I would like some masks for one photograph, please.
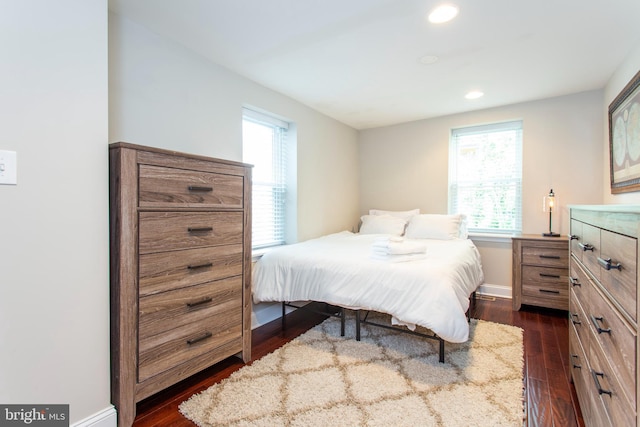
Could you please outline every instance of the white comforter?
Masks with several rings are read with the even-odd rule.
[[[348,308],[359,308],[390,314],[401,322],[426,327],[448,342],[464,342],[468,340],[469,327],[465,314],[469,304],[469,296],[484,281],[479,253],[471,240],[420,240],[427,243],[426,257],[420,260],[405,262],[394,262],[371,259],[371,248],[375,240],[382,236],[375,234],[356,234],[345,231],[304,242],[285,246],[269,251],[255,265],[253,277],[253,298],[255,303],[273,301],[320,301]]]

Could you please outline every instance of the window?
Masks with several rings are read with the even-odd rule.
[[[453,129],[451,133],[449,163],[449,213],[466,213],[469,232],[484,233],[516,233],[521,231],[522,151],[522,121],[510,122]]]
[[[247,109],[243,109],[243,161],[253,165],[252,180],[252,245],[255,249],[285,244],[285,226],[287,189],[286,184],[286,138],[288,123],[268,115]]]

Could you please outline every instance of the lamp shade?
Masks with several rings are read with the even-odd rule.
[[[559,237],[560,235],[552,231],[552,214],[554,210],[556,210],[558,202],[552,188],[548,194],[543,199],[543,211],[549,214],[549,231],[543,234],[543,236],[550,237]]]
[[[551,189],[548,195],[543,197],[543,212],[551,212],[556,209],[555,208],[557,204],[556,196],[555,195],[553,191],[553,189]]]

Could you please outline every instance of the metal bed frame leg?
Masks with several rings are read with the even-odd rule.
[[[286,315],[286,302],[282,302],[282,308],[281,327],[282,331],[284,332],[286,328],[286,319],[285,321]]]
[[[444,353],[445,341],[441,339],[439,339],[439,363],[444,363]]]
[[[361,335],[360,337],[361,321],[360,314],[360,310],[356,310],[355,312],[356,318],[356,341],[360,341]]]
[[[335,310],[329,310],[330,305],[325,302],[325,311],[319,311],[311,308],[311,311],[325,315],[333,317],[339,317],[341,324],[341,336],[345,336],[346,324],[346,310],[341,307],[335,307],[340,309],[339,310],[337,315]],[[282,309],[281,326],[283,333],[286,329],[286,306],[294,307],[296,309],[305,309],[305,306],[297,306],[283,300],[282,305]]]
[[[467,319],[469,323],[471,319],[471,312],[472,306],[475,311],[476,305],[476,291],[473,291],[471,295],[469,307],[466,314],[467,314]]]

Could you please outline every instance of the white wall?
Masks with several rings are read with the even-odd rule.
[[[617,69],[610,79],[604,90],[603,120],[605,124],[603,131],[602,146],[603,176],[603,199],[605,204],[636,204],[640,203],[640,191],[632,192],[613,195],[610,190],[610,168],[609,145],[608,112],[608,107],[615,98],[629,82],[640,70],[640,42],[637,47],[630,53],[621,65]]]
[[[2,65],[0,69],[0,149],[17,151],[19,183],[15,186],[0,185],[0,388],[0,402],[7,404],[70,404],[71,423],[90,416],[110,406],[109,364],[108,173],[107,0],[3,0],[0,4],[0,46]]]
[[[360,212],[365,213],[369,208],[400,209],[420,208],[424,213],[446,213],[448,201],[448,157],[449,137],[451,128],[519,119],[523,119],[523,232],[538,234],[548,229],[548,216],[542,212],[542,199],[553,187],[562,208],[554,218],[554,232],[569,233],[567,205],[584,203],[595,204],[602,202],[602,163],[600,158],[603,121],[601,111],[603,91],[593,91],[578,94],[518,104],[392,126],[360,131],[360,179],[361,185]],[[511,287],[511,243],[478,242],[487,284]]]
[[[243,106],[250,106],[268,111],[296,124],[297,134],[297,239],[302,240],[328,233],[351,228],[358,217],[358,180],[357,133],[354,129],[327,117],[287,97],[256,84],[213,63],[125,18],[112,14],[110,18],[110,106],[109,137],[111,142],[122,141],[165,148],[238,161],[242,161],[242,140],[241,115]]]

